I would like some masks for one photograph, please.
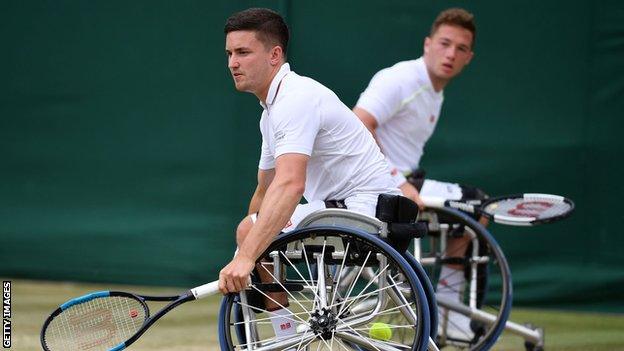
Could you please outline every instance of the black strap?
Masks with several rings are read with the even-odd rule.
[[[415,223],[418,213],[418,206],[411,200],[401,195],[379,194],[376,209],[376,218],[377,218],[384,222],[391,223]]]
[[[324,200],[326,208],[330,208],[347,209],[347,207],[344,201],[345,200]]]
[[[409,174],[406,177],[407,182],[408,182],[412,185],[419,191],[421,190],[425,180],[425,172],[423,169],[417,168],[419,169],[414,170]]]
[[[387,223],[389,231],[387,241],[396,249],[400,252],[405,252],[413,238],[420,238],[427,234],[427,224],[416,222],[418,211],[417,205],[411,200],[405,197],[399,195],[379,194],[376,212],[376,217],[382,221]]]

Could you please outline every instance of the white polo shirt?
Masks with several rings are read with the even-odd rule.
[[[374,140],[354,113],[330,90],[312,79],[300,76],[290,70],[289,63],[284,63],[270,85],[265,105],[261,103],[264,109],[260,122],[260,128],[262,135],[262,146],[259,168],[264,170],[275,168],[275,158],[287,153],[298,153],[310,156],[307,167],[304,196],[308,202],[316,200],[341,200],[361,194],[376,194],[385,193],[400,194],[390,175],[390,169]]]
[[[420,59],[400,62],[375,74],[366,90],[361,95],[356,106],[365,110],[374,116],[379,126],[376,131],[378,141],[390,165],[404,174],[418,168],[425,144],[432,134],[439,119],[443,98],[443,92],[435,93],[422,56]],[[398,175],[397,186],[405,181],[404,177]]]

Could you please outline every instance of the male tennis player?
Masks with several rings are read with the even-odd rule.
[[[361,95],[355,107],[354,111],[376,139],[391,166],[396,185],[402,190],[403,194],[416,202],[420,208],[424,207],[419,194],[456,200],[480,199],[486,196],[481,190],[457,184],[424,179],[424,173],[418,169],[425,144],[431,136],[439,119],[443,100],[443,90],[452,79],[461,73],[465,66],[469,64],[474,55],[473,50],[476,30],[472,14],[461,8],[452,8],[441,12],[434,21],[429,36],[425,38],[423,56],[415,60],[403,61],[380,71],[373,77],[367,88]],[[436,293],[457,299],[463,294],[464,277],[462,265],[445,265],[442,269]],[[465,250],[468,238],[449,239],[446,254],[450,256],[462,256]],[[469,319],[461,315],[451,313],[452,325],[468,332]]]
[[[220,271],[219,288],[223,293],[237,292],[246,287],[257,258],[280,232],[293,229],[304,216],[325,206],[325,200],[343,200],[347,208],[374,217],[378,194],[401,194],[390,175],[390,169],[374,140],[352,111],[340,101],[332,91],[312,79],[301,76],[292,71],[286,60],[289,31],[282,17],[271,10],[254,8],[233,14],[227,21],[225,27],[228,66],[238,91],[253,93],[259,100],[263,110],[260,122],[262,141],[257,187],[250,201],[248,215],[240,223],[236,232],[238,252],[230,263]],[[276,316],[287,313],[280,306],[267,300],[266,308],[273,311],[272,321],[278,338],[294,332],[294,327],[283,330],[283,324]],[[302,195],[309,204],[298,205]],[[287,301],[284,293],[281,304],[286,305]]]

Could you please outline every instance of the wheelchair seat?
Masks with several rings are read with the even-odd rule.
[[[423,223],[417,222],[418,208],[416,204],[408,198],[398,195],[380,194],[378,200],[376,210],[376,218],[345,209],[333,208],[316,211],[303,219],[298,225],[297,229],[315,226],[338,226],[355,228],[374,235],[378,235],[399,252],[405,252],[412,239],[424,237],[427,233],[427,226]]]

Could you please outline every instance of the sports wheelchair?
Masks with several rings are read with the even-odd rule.
[[[518,226],[533,226],[557,221],[568,217],[574,210],[575,206],[572,200],[562,196],[539,193],[522,193],[495,197],[482,200],[457,201],[440,198],[420,196],[428,209],[420,214],[420,220],[428,223],[429,233],[427,242],[415,241],[414,255],[423,266],[433,282],[441,281],[442,292],[437,290],[439,313],[438,346],[461,349],[482,350],[490,348],[502,330],[521,336],[528,351],[540,351],[544,349],[544,334],[543,329],[518,324],[507,320],[511,306],[511,278],[507,264],[501,250],[487,230],[468,215],[486,219],[500,224]],[[448,274],[465,274],[466,287],[452,287],[449,282],[462,281],[441,275],[443,264],[454,264],[464,268]],[[456,253],[456,257],[446,257],[446,246],[448,239],[453,237],[462,237],[466,246],[457,248],[457,240],[453,246],[453,252],[468,252],[465,256]],[[454,300],[448,297],[455,295]],[[468,323],[457,323],[463,321]]]
[[[366,350],[439,350],[438,346],[485,351],[492,346],[504,328],[511,306],[511,279],[504,255],[487,230],[462,212],[452,209],[439,209],[423,212],[416,222],[417,209],[411,201],[399,196],[378,199],[377,219],[342,209],[324,209],[311,214],[302,221],[294,231],[279,236],[259,258],[257,265],[273,278],[271,283],[255,281],[242,293],[225,296],[218,319],[221,350],[319,350],[323,349]],[[433,251],[443,252],[445,237],[456,232],[457,226],[447,221],[449,217],[474,237],[471,256],[461,259],[469,270],[469,288],[464,301],[437,300],[430,278],[435,282],[440,265],[451,260]],[[263,306],[263,299],[271,300],[289,311],[288,317],[298,331],[294,336],[276,338],[270,320],[272,313]],[[447,333],[449,321],[445,316],[450,310],[470,318],[472,333],[458,336]],[[288,305],[281,305],[272,296],[272,292],[288,295]],[[433,244],[427,245],[419,239],[427,232]],[[414,245],[416,257],[407,250],[414,238],[418,239]],[[438,307],[446,312],[438,314]]]
[[[519,324],[508,320],[512,301],[512,287],[511,274],[503,252],[486,228],[466,213],[452,208],[441,206],[431,206],[419,214],[419,220],[428,225],[428,235],[424,238],[415,240],[413,247],[414,257],[423,267],[434,286],[442,279],[451,280],[448,276],[441,276],[441,267],[445,264],[461,265],[465,268],[450,274],[465,274],[465,286],[451,286],[461,298],[453,300],[437,295],[438,315],[437,345],[446,350],[489,350],[504,330],[522,337],[525,341],[525,348],[529,351],[544,350],[544,336],[543,329]],[[448,238],[466,237],[470,240],[464,240],[466,247],[460,249],[465,255],[458,257],[450,257],[445,254]],[[452,314],[469,323],[460,324],[453,318]]]

